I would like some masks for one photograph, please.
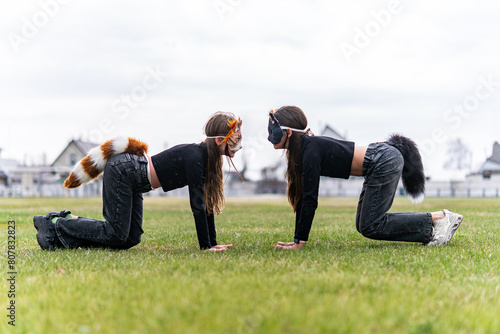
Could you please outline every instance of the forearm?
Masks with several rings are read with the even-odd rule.
[[[308,241],[308,239],[315,213],[316,206],[303,206],[300,211],[297,211],[296,222],[296,226],[295,231],[294,240],[297,244],[300,241]]]
[[[212,247],[213,245],[211,244],[210,237],[209,229],[206,216],[205,213],[197,213],[199,214],[193,213],[194,216],[197,234],[199,243],[200,249],[208,249]]]
[[[210,215],[209,216],[207,212],[207,222],[208,226],[210,243],[212,247],[217,245],[216,236],[216,231],[214,219],[214,215],[212,214]]]

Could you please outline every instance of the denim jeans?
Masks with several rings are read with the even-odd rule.
[[[427,243],[431,240],[432,222],[431,213],[387,213],[392,205],[402,172],[404,164],[403,156],[398,149],[385,143],[375,143],[369,145],[363,162],[363,175],[365,179],[359,200],[356,218],[356,228],[364,237],[380,240],[416,242]]]
[[[103,216],[105,220],[101,220],[79,217],[75,219],[67,218],[59,218],[55,225],[56,234],[63,245],[67,248],[90,247],[102,247],[127,249],[140,243],[142,233],[143,198],[142,193],[150,191],[152,188],[147,176],[147,158],[124,153],[113,156],[109,159],[105,167],[103,177]]]

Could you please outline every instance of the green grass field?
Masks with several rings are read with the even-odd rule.
[[[355,230],[356,199],[321,198],[308,245],[300,251],[282,251],[274,247],[277,241],[292,241],[294,217],[285,199],[227,199],[226,209],[216,220],[219,243],[233,243],[236,247],[224,253],[202,252],[198,248],[194,224],[187,199],[145,198],[144,233],[141,244],[127,251],[92,249],[42,251],[37,244],[32,221],[33,215],[69,208],[77,215],[101,218],[101,199],[0,199],[0,216],[3,277],[0,309],[2,333],[248,333],[500,333],[500,199],[428,199],[417,207],[404,198],[397,199],[392,211],[432,211],[447,208],[464,214],[464,221],[448,247],[430,248],[417,244],[375,241],[364,238]],[[16,328],[8,325],[9,292],[7,253],[8,220],[16,220]]]

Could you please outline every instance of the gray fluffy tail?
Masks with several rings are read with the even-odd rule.
[[[406,192],[412,200],[414,202],[418,203],[423,202],[425,190],[425,179],[424,170],[420,153],[415,142],[408,138],[398,134],[393,134],[387,141],[388,144],[398,149],[402,154],[404,158],[404,166],[402,174],[403,185]]]

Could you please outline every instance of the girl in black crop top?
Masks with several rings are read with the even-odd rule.
[[[132,138],[111,140],[90,151],[88,156],[79,162],[64,184],[68,188],[74,188],[98,176],[104,169],[103,182],[103,220],[72,216],[70,211],[52,212],[44,216],[35,216],[34,221],[37,231],[37,239],[42,249],[90,247],[103,247],[127,249],[140,243],[142,232],[142,193],[161,186],[165,192],[188,185],[189,190],[190,204],[194,218],[200,248],[215,251],[225,251],[233,245],[217,245],[214,215],[220,213],[224,205],[222,160],[222,154],[232,158],[241,147],[241,121],[232,114],[219,112],[213,115],[205,125],[206,140],[199,144],[187,144],[175,146],[149,158],[146,153],[147,145]]]
[[[357,209],[356,222],[357,230],[365,237],[380,240],[419,242],[431,246],[448,244],[464,216],[445,210],[429,213],[388,213],[393,201],[401,176],[406,192],[417,202],[423,200],[425,180],[421,158],[417,148],[412,140],[395,134],[387,142],[371,144],[367,147],[359,147],[352,142],[334,139],[329,137],[313,136],[307,127],[307,118],[300,108],[293,106],[285,106],[269,114],[268,139],[276,149],[286,149],[286,154],[288,167],[286,174],[288,199],[296,215],[294,242],[278,242],[277,247],[285,249],[300,249],[307,242],[318,201],[320,176],[348,179],[351,175],[365,178]]]

